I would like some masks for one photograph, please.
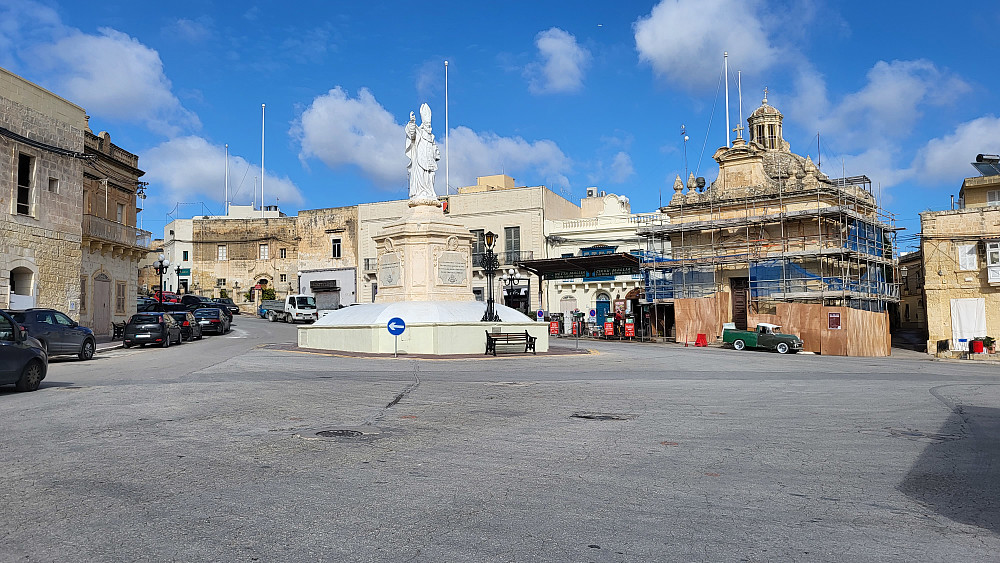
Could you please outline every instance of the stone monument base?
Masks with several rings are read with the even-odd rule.
[[[392,354],[396,345],[400,354],[450,355],[455,354],[485,354],[486,332],[527,332],[536,338],[536,352],[547,352],[549,344],[548,324],[534,321],[517,310],[501,305],[494,306],[502,321],[498,323],[479,322],[485,311],[485,302],[447,302],[412,301],[355,305],[331,312],[312,325],[298,327],[298,345],[303,348],[383,354]],[[401,318],[407,327],[397,338],[388,332],[387,325],[392,318]]]

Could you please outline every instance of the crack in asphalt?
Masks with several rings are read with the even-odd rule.
[[[364,421],[363,425],[372,425],[384,418],[385,414],[392,408],[398,404],[419,386],[421,382],[418,375],[419,371],[419,365],[415,360],[412,371],[413,381],[398,393],[395,396],[386,406],[379,410],[379,412],[368,418]]]

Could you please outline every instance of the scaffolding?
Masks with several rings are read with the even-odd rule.
[[[866,175],[828,180],[787,190],[779,179],[771,189],[749,188],[743,197],[720,198],[705,192],[696,203],[684,203],[664,209],[671,214],[671,223],[639,225],[638,235],[646,240],[641,254],[645,299],[651,303],[671,303],[676,299],[712,297],[734,278],[742,278],[740,289],[747,289],[747,313],[773,313],[776,303],[793,301],[847,307],[871,311],[885,311],[888,304],[899,302],[895,217],[881,209]]]

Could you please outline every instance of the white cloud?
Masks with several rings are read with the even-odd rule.
[[[553,27],[536,35],[536,45],[539,51],[538,61],[525,67],[525,74],[529,79],[529,88],[532,93],[539,94],[574,92],[582,89],[584,72],[590,61],[591,55],[588,50],[578,45],[575,37],[561,29]]]
[[[58,13],[50,7],[35,2],[23,0],[0,0],[0,66],[16,72],[18,68],[18,62],[17,52],[23,45],[37,42],[41,40],[49,41],[53,35],[57,35],[64,32],[65,28],[61,23]]]
[[[166,28],[172,36],[186,42],[198,42],[210,37],[212,24],[211,19],[205,17],[201,17],[195,20],[184,18],[180,18]]]
[[[178,202],[190,202],[210,200],[222,203],[225,198],[225,175],[226,159],[224,146],[214,145],[198,135],[172,139],[144,152],[139,159],[147,173],[143,179],[150,183],[149,199],[169,206]],[[229,159],[230,181],[230,201],[239,204],[248,204],[255,199],[259,204],[259,196],[255,196],[253,177],[260,178],[261,174],[260,167],[239,156],[230,154]],[[276,197],[280,206],[302,204],[304,199],[298,188],[286,177],[275,177],[269,171],[264,182],[265,197],[268,204],[273,204]],[[222,213],[221,206],[213,211]]]
[[[971,165],[977,154],[1000,154],[1000,119],[991,115],[960,124],[953,133],[930,140],[918,151],[913,163],[914,179],[923,184],[941,183],[958,185],[963,178],[979,175]]]
[[[477,176],[505,173],[529,185],[545,184],[550,187],[564,188],[570,186],[566,175],[572,163],[555,142],[548,140],[530,142],[518,137],[502,137],[492,133],[477,133],[466,127],[453,128],[449,139],[451,146],[450,184],[454,187],[474,185]],[[437,177],[441,178],[443,170],[439,169]]]
[[[301,143],[300,158],[316,157],[332,169],[347,165],[354,165],[379,188],[396,189],[406,185],[406,163],[403,125],[396,123],[394,117],[382,107],[369,90],[361,88],[356,99],[351,97],[339,86],[314,99],[312,103],[293,124],[291,134]]]
[[[52,77],[57,93],[83,107],[88,111],[103,118],[144,123],[151,130],[167,135],[173,135],[200,127],[197,116],[183,107],[171,91],[171,84],[164,74],[162,62],[157,52],[124,33],[108,28],[102,28],[99,35],[90,35],[73,30],[66,36],[53,42],[37,46],[32,51],[39,68]]]
[[[407,189],[406,164],[403,124],[398,123],[367,88],[360,90],[356,98],[352,98],[339,86],[316,98],[293,125],[291,133],[301,144],[300,159],[317,158],[333,169],[345,166],[354,166],[377,187],[390,191]],[[450,182],[453,187],[475,184],[475,177],[505,172],[515,177],[539,178],[544,182],[558,186],[568,186],[566,175],[571,163],[554,142],[547,140],[529,142],[519,138],[502,137],[492,133],[477,133],[465,127],[452,129],[450,140]],[[437,193],[445,193],[446,162],[441,161],[436,176]],[[437,133],[437,141],[444,158],[446,151],[443,135]],[[435,131],[441,131],[442,118],[437,117]]]
[[[723,52],[728,51],[730,69],[741,69],[745,73],[758,73],[776,64],[780,53],[770,39],[771,31],[763,18],[757,13],[760,3],[750,0],[663,0],[653,8],[649,15],[638,20],[633,24],[634,36],[640,60],[650,64],[656,74],[670,81],[677,87],[692,89],[706,89],[717,85],[721,74]]]
[[[618,152],[614,157],[610,168],[611,175],[610,180],[615,183],[623,183],[634,174],[634,169],[632,161],[629,155],[624,152]]]
[[[864,147],[882,144],[887,139],[902,138],[908,135],[922,116],[924,107],[949,104],[969,90],[968,85],[958,77],[938,68],[928,60],[896,61],[879,61],[866,73],[867,82],[860,90],[846,95],[835,106],[829,102],[824,78],[811,70],[804,70],[797,79],[795,99],[787,107],[788,114],[796,121],[826,136],[837,139],[843,147]]]

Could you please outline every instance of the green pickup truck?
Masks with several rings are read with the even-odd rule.
[[[743,350],[747,348],[762,348],[774,350],[781,354],[800,352],[803,346],[802,340],[794,335],[780,333],[781,326],[761,322],[753,331],[742,331],[727,327],[723,332],[723,343],[731,344],[735,350]]]

